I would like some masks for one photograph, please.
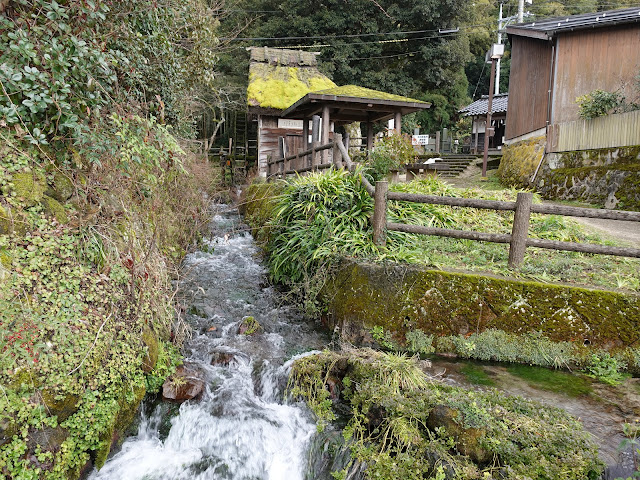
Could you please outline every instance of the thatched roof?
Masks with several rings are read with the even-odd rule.
[[[309,92],[333,88],[337,85],[318,70],[316,57],[317,53],[264,47],[252,47],[250,49],[251,58],[249,70],[249,84],[247,92],[248,106],[270,109],[283,110],[287,108]]]

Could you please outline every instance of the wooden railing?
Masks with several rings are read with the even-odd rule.
[[[529,238],[528,233],[531,213],[548,214],[578,217],[633,221],[640,222],[640,212],[633,212],[584,208],[532,203],[533,194],[529,192],[518,193],[516,202],[509,202],[413,194],[396,192],[388,192],[388,182],[376,182],[374,194],[373,239],[376,244],[382,246],[386,245],[386,231],[393,231],[501,243],[510,244],[508,264],[509,268],[516,268],[523,263],[526,247],[534,247],[557,250],[640,258],[640,249]],[[386,222],[387,200],[404,201],[502,211],[515,211],[511,234],[500,234],[391,223]]]
[[[338,147],[338,143],[343,147],[341,134],[335,134],[333,142],[323,145],[318,142],[313,142],[311,148],[297,153],[296,154],[269,160],[267,164],[267,177],[282,176],[286,176],[292,174],[298,174],[325,169],[335,166],[342,169],[341,153]],[[332,159],[329,161],[328,151],[332,149]]]
[[[388,181],[377,181],[375,187],[361,174],[359,174],[364,187],[374,199],[374,213],[372,219],[374,243],[380,246],[386,246],[386,231],[392,231],[509,244],[508,268],[517,268],[523,263],[526,247],[533,247],[557,250],[640,258],[640,249],[529,238],[528,233],[531,213],[640,222],[640,212],[596,209],[544,204],[533,204],[533,194],[529,192],[519,192],[515,202],[498,201],[394,192],[388,192]],[[501,211],[514,211],[514,217],[511,234],[502,234],[459,230],[386,222],[387,204],[389,200]],[[307,155],[317,155],[318,151],[334,149],[333,165],[339,168],[344,167],[353,172],[355,168],[343,143],[341,136],[336,134],[333,142],[323,146],[314,146],[309,150],[282,159],[272,163],[279,164],[299,160]],[[310,171],[314,168],[313,164],[297,170],[282,168],[281,174]],[[332,164],[315,163],[316,168],[329,168]]]

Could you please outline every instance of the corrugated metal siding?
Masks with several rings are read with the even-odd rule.
[[[585,150],[640,145],[640,111],[611,115],[590,120],[581,120],[551,125],[548,131],[547,150],[554,153],[568,151]]]
[[[557,41],[557,68],[554,83],[553,116],[551,122],[555,124],[578,120],[578,106],[575,99],[596,89],[608,91],[622,91],[630,98],[634,97],[634,79],[640,68],[640,24],[575,32],[559,35]]]
[[[511,139],[547,126],[548,94],[551,71],[551,59],[552,51],[551,44],[546,41],[522,37],[513,36],[511,40],[512,46],[512,58],[510,71],[509,96],[507,115],[506,138]]]

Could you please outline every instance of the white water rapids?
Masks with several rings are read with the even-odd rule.
[[[264,287],[266,272],[259,262],[257,249],[234,209],[224,208],[212,221],[211,253],[197,252],[185,258],[183,270],[186,278],[180,283],[194,335],[185,348],[185,360],[203,373],[206,387],[201,400],[184,402],[179,408],[161,402],[148,415],[142,414],[137,434],[125,441],[120,451],[107,461],[103,468],[90,474],[90,480],[303,480],[307,467],[307,449],[316,429],[309,413],[303,405],[283,403],[283,390],[291,362],[306,351],[320,348],[328,341],[289,307],[277,305],[278,295],[269,287]],[[248,336],[237,333],[238,326],[244,316],[253,316],[264,328],[264,333]],[[228,365],[211,364],[216,354],[225,353],[233,356]]]

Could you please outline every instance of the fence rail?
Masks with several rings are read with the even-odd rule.
[[[596,209],[544,204],[533,204],[533,194],[529,192],[519,192],[515,202],[511,202],[395,192],[388,192],[388,182],[382,181],[376,182],[375,187],[360,173],[361,180],[367,192],[374,198],[374,211],[372,219],[374,243],[380,246],[386,246],[386,231],[392,231],[509,244],[509,268],[517,268],[522,264],[527,247],[640,258],[640,249],[529,238],[528,233],[531,213],[602,219],[619,220],[640,222],[640,212]],[[501,211],[514,211],[514,217],[511,234],[503,234],[460,230],[394,223],[386,222],[387,204],[389,200]],[[304,172],[334,166],[354,171],[356,166],[351,160],[340,135],[336,134],[333,142],[325,145],[314,143],[311,149],[268,163],[280,167],[270,177]],[[333,162],[318,163],[318,152],[333,149]],[[307,165],[296,168],[290,162],[307,162]]]

